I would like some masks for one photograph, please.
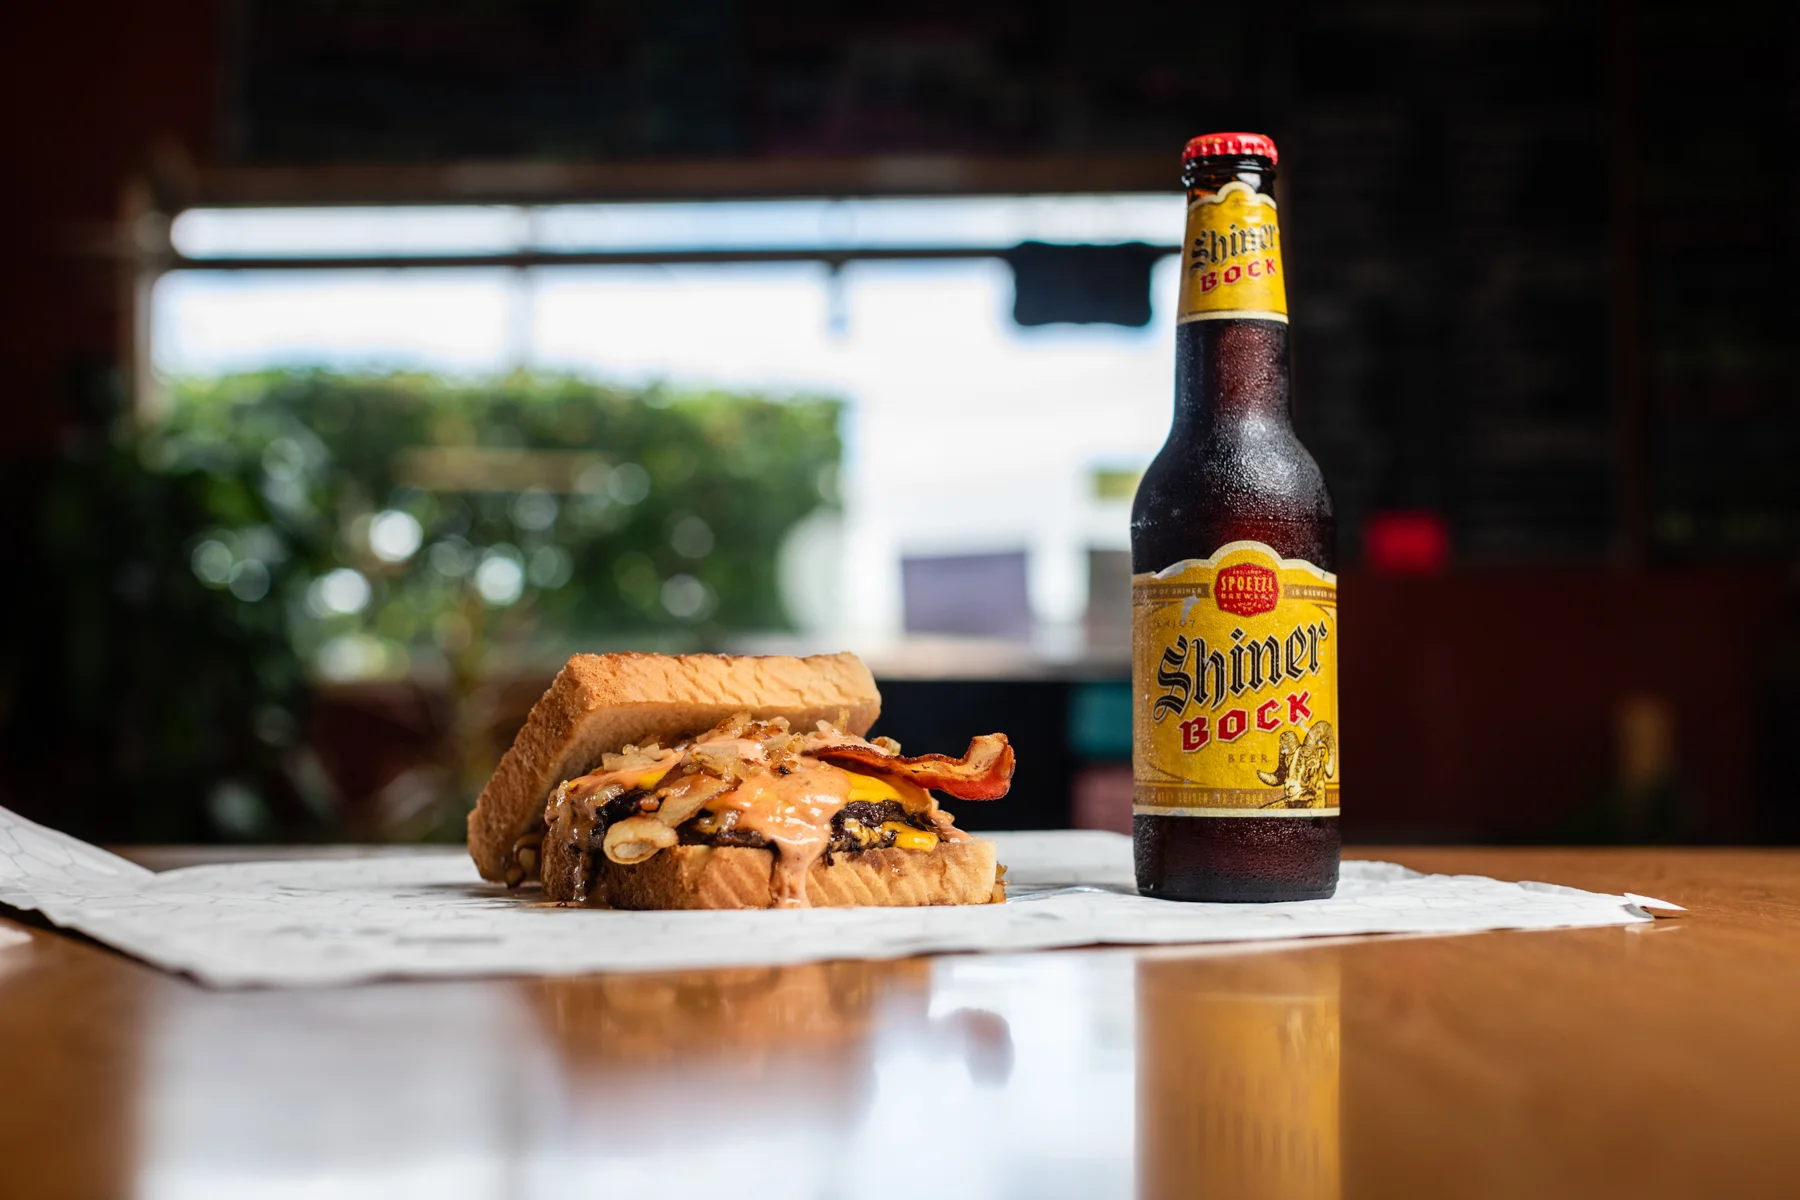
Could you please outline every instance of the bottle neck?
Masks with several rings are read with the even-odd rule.
[[[1205,425],[1256,422],[1291,423],[1288,327],[1282,323],[1259,320],[1214,320],[1191,322],[1177,328],[1174,428],[1179,431]]]
[[[1253,155],[1219,155],[1193,159],[1184,165],[1183,178],[1190,203],[1206,195],[1217,194],[1228,182],[1241,181],[1255,193],[1273,195],[1277,171],[1274,164],[1268,159]]]
[[[1236,155],[1193,159],[1184,169],[1190,213],[1183,263],[1182,323],[1177,326],[1175,429],[1217,424],[1290,422],[1288,327],[1286,323],[1285,268],[1281,261],[1277,218],[1273,203],[1275,164],[1260,156]],[[1260,317],[1227,315],[1239,312],[1264,312]]]

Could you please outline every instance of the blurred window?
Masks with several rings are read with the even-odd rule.
[[[1004,632],[1079,643],[1091,551],[1124,549],[1129,494],[1111,495],[1093,481],[1140,470],[1165,436],[1172,385],[1175,260],[1165,257],[1153,269],[1148,326],[1055,325],[1023,330],[1012,321],[1013,273],[995,256],[888,261],[694,262],[593,266],[276,269],[184,269],[161,276],[153,290],[150,361],[168,384],[278,367],[321,367],[343,372],[423,371],[461,383],[525,372],[579,376],[624,385],[839,397],[845,402],[841,514],[824,512],[795,528],[781,557],[782,592],[789,617],[813,637],[866,646],[918,627],[903,562],[985,561],[997,548],[1020,554],[1024,613],[1008,598]],[[1180,194],[1165,196],[1078,196],[439,208],[189,210],[171,232],[176,250],[191,260],[609,253],[668,253],[932,248],[1003,251],[1020,243],[1171,243],[1182,226]]]

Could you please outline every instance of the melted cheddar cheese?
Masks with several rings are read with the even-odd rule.
[[[935,833],[917,829],[899,822],[890,821],[882,824],[882,830],[895,834],[894,847],[907,850],[926,852],[934,850],[939,840]]]

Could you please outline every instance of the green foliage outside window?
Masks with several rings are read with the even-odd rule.
[[[835,502],[839,405],[828,400],[776,401],[730,394],[609,388],[575,380],[521,377],[491,385],[451,385],[426,377],[357,378],[318,373],[268,373],[181,384],[150,449],[159,465],[223,475],[252,474],[273,518],[267,525],[233,520],[195,544],[193,569],[211,584],[248,596],[269,576],[269,598],[286,608],[294,648],[328,678],[396,673],[417,658],[458,651],[482,633],[491,654],[558,659],[574,648],[619,645],[694,648],[729,630],[787,628],[776,583],[777,549],[788,529],[816,508]]]

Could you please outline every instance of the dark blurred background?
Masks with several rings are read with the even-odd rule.
[[[1182,142],[1208,129],[1260,129],[1280,143],[1300,431],[1332,483],[1341,518],[1352,840],[1792,842],[1800,838],[1800,795],[1785,759],[1800,712],[1800,400],[1793,348],[1800,170],[1794,6],[1767,2],[1159,4],[734,2],[170,0],[157,4],[33,5],[10,14],[0,69],[9,129],[0,511],[7,556],[0,629],[0,804],[103,841],[455,837],[461,812],[562,654],[577,648],[809,647],[776,566],[796,527],[839,510],[856,443],[841,422],[859,399],[519,371],[476,380],[310,364],[161,380],[146,349],[155,281],[184,264],[169,223],[186,210],[1175,193]],[[1029,614],[1026,551],[906,557],[904,635],[871,650],[888,702],[882,730],[923,751],[1003,727],[1022,748],[1014,799],[966,814],[971,826],[1119,825],[1129,807],[1116,530],[1093,543],[1078,639],[1047,642]],[[1142,322],[1090,296],[1056,299],[1056,259],[1019,249],[1019,320]],[[1116,514],[1140,461],[1092,473],[1093,493]],[[1106,252],[1126,277],[1156,256],[1139,243]],[[1028,262],[1051,274],[1026,296]]]

